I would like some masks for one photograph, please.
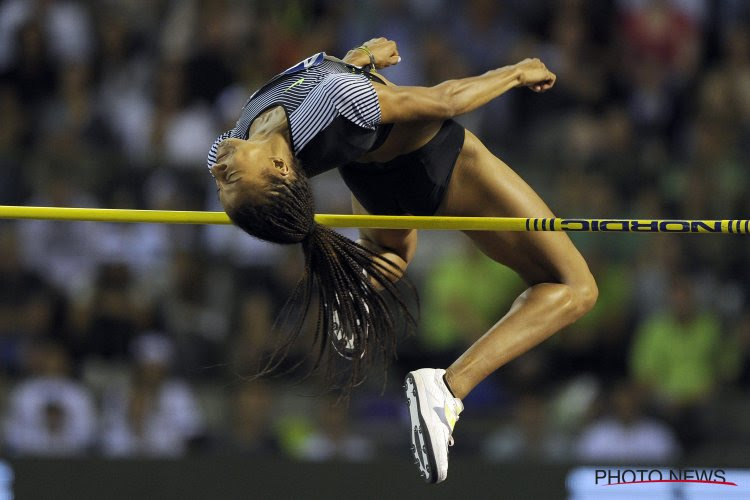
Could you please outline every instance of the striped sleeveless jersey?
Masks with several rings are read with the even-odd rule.
[[[209,151],[207,162],[209,168],[216,162],[218,144],[226,138],[247,139],[250,127],[254,119],[269,108],[281,105],[286,113],[294,155],[299,159],[307,175],[311,176],[348,163],[369,149],[377,139],[377,132],[381,117],[378,99],[370,79],[380,81],[376,76],[336,59],[331,58],[320,52],[302,61],[276,76],[257,91],[248,99],[234,128],[221,134],[214,142]]]

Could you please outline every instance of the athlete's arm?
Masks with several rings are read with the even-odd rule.
[[[546,91],[554,85],[556,77],[539,59],[527,59],[514,65],[492,70],[478,76],[446,81],[432,87],[405,87],[375,85],[381,109],[381,123],[405,122],[419,120],[445,120],[474,110],[515,87],[526,86],[537,92]]]

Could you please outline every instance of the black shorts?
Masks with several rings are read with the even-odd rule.
[[[433,215],[441,203],[459,154],[463,146],[465,135],[464,128],[452,120],[446,120],[436,135],[426,144],[418,150],[399,156],[385,163],[351,163],[338,168],[346,184],[357,199],[369,213],[380,215]]]

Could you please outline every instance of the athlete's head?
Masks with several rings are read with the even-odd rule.
[[[229,138],[218,143],[215,162],[210,168],[218,187],[220,201],[228,213],[249,200],[256,203],[267,202],[278,190],[296,177],[295,160],[288,147],[283,141],[274,140],[274,138],[252,141]]]
[[[376,259],[373,252],[327,227],[317,224],[314,219],[315,211],[311,189],[307,177],[291,153],[280,150],[275,145],[233,139],[220,144],[212,171],[217,181],[221,201],[232,222],[250,235],[275,243],[286,244],[301,243],[305,257],[305,271],[280,317],[286,336],[273,352],[261,373],[267,373],[279,367],[302,331],[313,299],[317,295],[318,318],[314,325],[317,356],[313,369],[320,368],[323,355],[330,355],[329,361],[336,359],[330,342],[332,331],[336,328],[352,339],[350,345],[354,346],[348,381],[334,380],[335,371],[329,371],[329,381],[350,389],[364,378],[367,368],[379,357],[386,363],[394,352],[396,340],[397,315],[391,312],[392,306],[401,309],[410,326],[414,321],[389,278],[393,273],[382,260]],[[324,363],[330,370],[334,370],[335,363]]]

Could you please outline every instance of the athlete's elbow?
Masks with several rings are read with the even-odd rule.
[[[436,95],[434,97],[435,117],[442,119],[450,119],[463,113],[460,103],[461,92],[457,80],[448,80],[434,87]]]
[[[406,122],[422,120],[443,120],[451,118],[460,113],[456,103],[452,82],[448,81],[432,87],[400,87],[380,91],[381,123],[387,123]]]

